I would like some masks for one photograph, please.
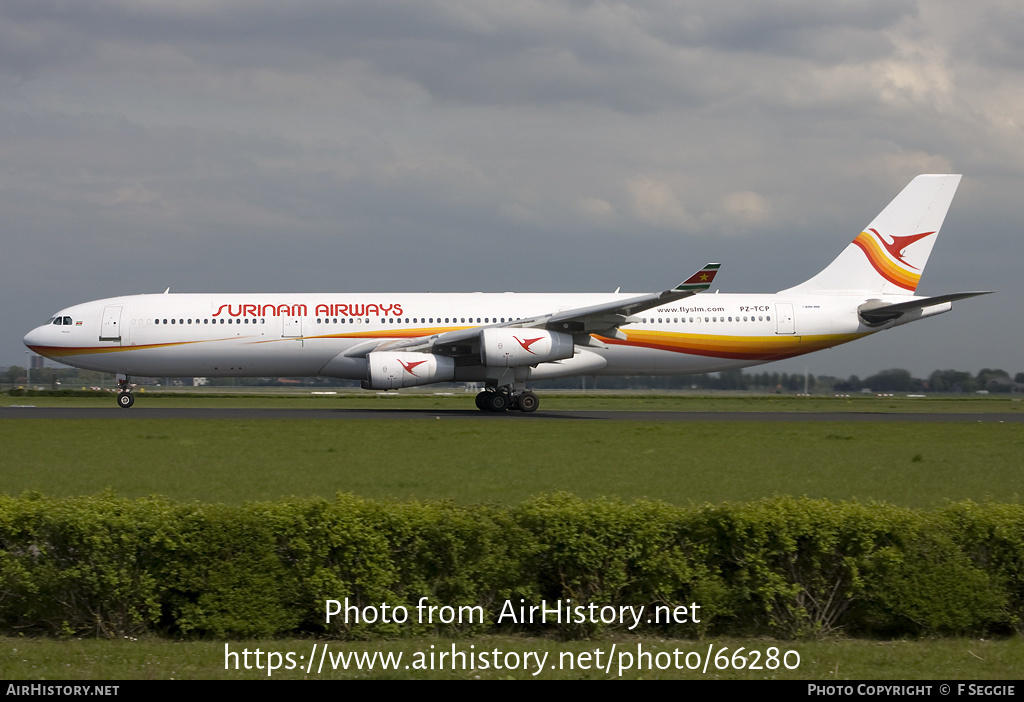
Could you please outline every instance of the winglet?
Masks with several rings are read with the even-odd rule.
[[[701,291],[709,289],[720,267],[720,263],[708,263],[707,265],[688,279],[673,288],[674,291]]]

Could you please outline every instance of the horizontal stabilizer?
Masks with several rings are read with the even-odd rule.
[[[932,297],[916,299],[900,303],[886,304],[879,300],[872,300],[867,302],[858,309],[861,319],[870,326],[877,326],[896,319],[912,311],[976,296],[991,294],[992,291],[976,291],[955,293]]]

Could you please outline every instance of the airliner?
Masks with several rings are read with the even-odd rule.
[[[950,310],[954,301],[988,293],[980,291],[921,297],[914,294],[961,175],[919,175],[822,271],[803,283],[774,294],[707,294],[720,266],[711,262],[674,287],[653,293],[518,294],[514,293],[230,294],[145,294],[102,299],[65,308],[23,338],[27,347],[39,355],[72,366],[115,374],[121,390],[116,400],[122,408],[134,405],[131,377],[317,376],[359,380],[364,388],[384,390],[450,382],[483,384],[475,403],[480,410],[535,412],[540,400],[528,387],[534,381],[585,375],[683,375],[748,367],[825,349]]]

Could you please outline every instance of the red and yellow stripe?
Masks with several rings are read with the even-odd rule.
[[[889,282],[910,292],[914,292],[919,284],[920,274],[892,260],[887,254],[877,239],[868,232],[862,232],[851,242],[863,251],[876,272]]]
[[[71,347],[33,346],[28,347],[37,354],[52,359],[64,357],[122,352],[127,351],[160,349],[213,341],[224,341],[230,339],[220,339],[216,340],[200,340],[124,346],[93,346]]]
[[[627,332],[627,340],[619,340],[601,337],[601,341],[609,344],[648,348],[685,354],[719,358],[753,361],[769,361],[787,358],[839,345],[866,336],[861,333],[796,336],[730,336],[637,330]]]

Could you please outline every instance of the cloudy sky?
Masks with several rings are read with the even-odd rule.
[[[942,1],[858,0],[589,2],[549,0],[93,0],[5,0],[0,6],[0,345],[0,365],[25,364],[22,335],[64,306],[96,298],[140,292],[273,291],[648,291],[667,287],[709,260],[722,262],[721,292],[773,292],[799,283],[822,268],[919,172],[965,174],[918,291],[921,295],[990,288],[999,294],[955,304],[954,312],[775,367],[781,370],[863,376],[885,368],[1024,371],[1024,239],[1024,14],[1015,0]]]

